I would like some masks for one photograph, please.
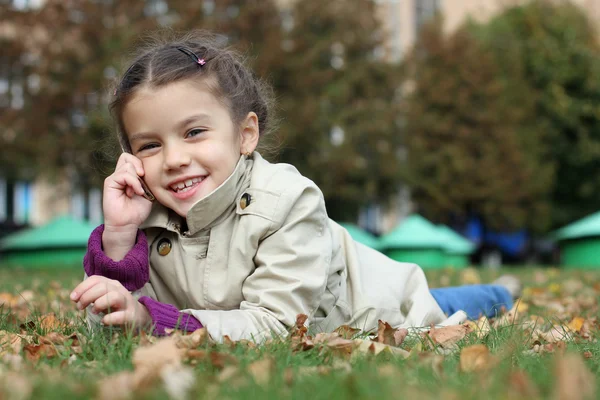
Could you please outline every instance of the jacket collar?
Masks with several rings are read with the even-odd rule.
[[[184,220],[172,211],[157,202],[154,204],[149,216],[139,228],[144,229],[155,227],[163,228],[183,233],[187,236],[191,236],[204,229],[214,226],[236,209],[236,203],[246,189],[249,187],[254,155],[247,157],[242,155],[239,160],[233,172],[223,183],[212,192],[193,205],[188,212],[185,221],[188,229],[186,232],[180,232],[180,228]]]

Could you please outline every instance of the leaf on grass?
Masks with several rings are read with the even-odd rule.
[[[7,354],[16,354],[20,353],[22,345],[22,339],[21,335],[16,334],[1,330],[0,331],[0,356]]]
[[[356,334],[360,332],[360,329],[353,328],[347,325],[342,325],[340,326],[334,330],[334,334],[335,333],[339,334],[339,336],[345,339],[352,339]]]
[[[458,342],[462,340],[470,331],[469,325],[453,325],[437,328],[433,326],[426,334],[430,337],[433,342],[434,343],[439,345],[443,348],[455,348]]]
[[[468,320],[465,324],[469,326],[470,330],[476,333],[478,339],[486,337],[489,333],[491,329],[489,321],[487,317],[483,316],[476,321]]]
[[[573,339],[573,336],[568,327],[560,325],[558,326],[554,326],[549,330],[545,332],[538,332],[537,334],[538,338],[542,339],[549,343],[556,343],[562,341],[569,341]]]
[[[100,400],[123,400],[132,398],[135,389],[134,382],[134,372],[125,371],[102,379],[97,383],[97,398]]]
[[[555,386],[554,391],[557,399],[574,400],[591,398],[595,398],[596,386],[596,380],[594,375],[587,367],[584,361],[580,355],[571,353],[555,356]]]
[[[195,381],[195,377],[193,371],[191,368],[179,365],[169,365],[161,370],[161,377],[163,381],[165,390],[171,399],[180,400],[184,400],[188,398],[188,393],[192,387]]]
[[[483,344],[476,344],[463,348],[460,353],[460,370],[464,372],[487,371],[496,364],[496,359],[491,355],[487,346]]]
[[[526,372],[521,370],[517,370],[510,373],[508,377],[508,385],[510,396],[507,396],[507,398],[515,398],[532,399],[539,398],[539,391],[537,387]]]
[[[392,346],[385,344],[368,340],[356,339],[352,342],[354,342],[355,351],[353,355],[356,354],[356,355],[365,354],[378,355],[383,352],[402,358],[407,358],[410,353],[405,350],[398,347]]]
[[[41,344],[37,345],[33,344],[28,344],[23,347],[25,354],[25,358],[33,363],[37,363],[41,358],[51,358],[55,357],[58,353],[54,345],[48,344]]]
[[[208,343],[213,343],[207,330],[205,327],[199,329],[188,335],[183,335],[179,333],[175,333],[171,336],[175,342],[177,347],[183,349],[193,349],[207,344]]]
[[[4,389],[0,393],[0,398],[2,398],[5,393],[7,399],[24,400],[30,398],[33,391],[33,385],[22,373],[18,373],[13,371],[9,371],[0,378],[0,388]]]
[[[40,326],[43,330],[48,331],[55,331],[60,330],[64,328],[64,324],[58,319],[54,313],[50,313],[41,317],[40,322]]]
[[[296,322],[295,326],[291,329],[290,333],[290,337],[293,338],[298,338],[300,339],[305,336],[307,332],[307,328],[305,324],[308,318],[308,316],[304,314],[298,314],[296,318]]]
[[[571,331],[579,333],[584,325],[585,319],[581,317],[575,317],[569,322],[567,326]]]
[[[247,370],[250,375],[256,383],[262,386],[267,385],[270,381],[274,371],[275,367],[275,360],[271,357],[266,357],[256,361],[247,366]]]
[[[395,339],[394,337],[395,329],[391,327],[388,323],[378,319],[378,330],[377,337],[373,340],[379,343],[390,345],[395,345]]]

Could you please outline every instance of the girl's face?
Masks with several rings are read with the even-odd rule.
[[[250,112],[240,126],[235,126],[230,116],[229,110],[211,93],[207,86],[191,80],[183,80],[158,88],[143,87],[132,97],[123,110],[123,122],[133,154],[142,161],[145,173],[144,180],[158,201],[185,218],[192,205],[209,194],[225,181],[232,174],[241,154],[254,151],[258,140],[258,121],[255,113]]]

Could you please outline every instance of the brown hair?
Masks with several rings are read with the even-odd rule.
[[[122,117],[124,108],[138,89],[143,86],[160,87],[175,82],[187,79],[197,79],[202,80],[213,79],[217,84],[208,86],[213,94],[228,108],[233,122],[237,125],[251,112],[256,112],[261,137],[271,132],[274,122],[272,107],[273,95],[271,87],[258,78],[254,74],[246,65],[245,59],[236,51],[225,46],[226,38],[200,30],[196,30],[180,36],[161,32],[153,37],[151,41],[137,52],[125,73],[114,89],[114,100],[110,103],[109,108],[117,123],[119,143],[124,151],[132,152],[124,127]],[[205,59],[205,64],[201,66],[193,60],[189,52],[201,59]],[[182,47],[185,51],[177,49]]]

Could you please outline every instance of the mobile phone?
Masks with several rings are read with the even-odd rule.
[[[142,177],[138,176],[138,178],[140,182],[143,189],[144,193],[143,197],[152,202],[155,200],[155,196],[152,194]]]

